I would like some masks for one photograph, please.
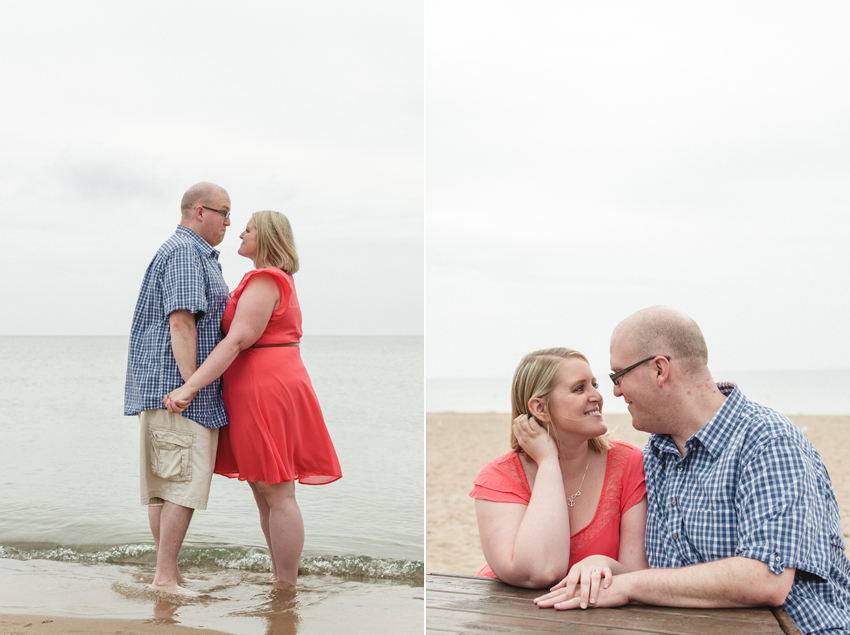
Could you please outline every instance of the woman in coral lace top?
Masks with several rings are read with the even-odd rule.
[[[595,601],[599,586],[608,584],[612,575],[648,567],[644,546],[646,515],[646,491],[641,450],[627,443],[606,437],[607,428],[601,415],[603,400],[587,360],[580,352],[565,348],[551,348],[530,353],[520,363],[514,375],[512,390],[513,424],[511,438],[512,451],[492,461],[480,471],[470,496],[475,498],[481,544],[488,565],[478,574],[496,577],[515,586],[540,589],[562,579],[555,589],[565,586],[582,595],[584,606]]]

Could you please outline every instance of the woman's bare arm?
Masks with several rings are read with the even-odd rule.
[[[570,533],[569,516],[557,448],[542,427],[537,422],[526,417],[518,417],[514,424],[514,433],[527,455],[538,464],[529,505],[476,500],[476,509],[482,548],[487,562],[496,575],[506,583],[527,588],[542,588],[550,585],[565,573],[569,563]]]
[[[276,283],[270,274],[259,273],[253,276],[249,281],[240,297],[231,327],[227,335],[215,348],[203,363],[184,385],[168,395],[163,401],[172,411],[180,412],[187,407],[199,390],[219,377],[230,365],[239,353],[254,344],[263,333],[279,300],[279,291]]]

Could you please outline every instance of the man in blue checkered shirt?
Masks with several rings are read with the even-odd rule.
[[[813,446],[793,423],[781,414],[748,400],[735,384],[715,383],[707,367],[707,348],[699,327],[691,318],[669,307],[649,307],[630,316],[615,329],[610,348],[614,395],[624,397],[636,429],[652,433],[643,451],[648,501],[646,539],[647,556],[651,569],[616,576],[586,599],[566,588],[535,600],[539,606],[563,609],[622,605],[631,601],[672,607],[715,607],[783,606],[804,633],[850,633],[850,569],[836,500],[827,470]]]
[[[179,585],[185,582],[178,569],[177,558],[194,510],[206,508],[215,461],[219,428],[228,423],[218,379],[202,389],[187,410],[180,414],[168,412],[161,402],[168,393],[183,385],[220,341],[220,323],[229,294],[214,246],[220,244],[230,223],[230,197],[224,189],[212,183],[198,183],[187,190],[181,202],[181,221],[174,234],[160,247],[145,273],[132,322],[125,389],[125,415],[138,415],[141,424],[140,483],[142,504],[147,505],[150,525],[157,551],[157,566],[152,588],[175,595],[192,596],[197,594]]]

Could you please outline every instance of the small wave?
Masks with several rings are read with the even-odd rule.
[[[41,559],[66,562],[97,564],[155,564],[157,560],[154,545],[132,544],[115,546],[99,551],[81,551],[72,548],[60,546],[48,548],[23,548],[0,545],[0,558],[23,560]]]
[[[355,578],[397,580],[405,583],[422,584],[424,579],[424,564],[420,561],[411,561],[387,559],[378,559],[365,556],[332,556],[324,557],[302,558],[299,571],[310,574],[316,574],[335,575]]]
[[[424,564],[420,561],[372,558],[368,556],[317,556],[313,557],[302,557],[299,569],[301,575],[329,575],[360,580],[382,580],[419,586],[424,583]],[[142,544],[117,545],[101,550],[89,551],[60,546],[45,548],[29,548],[0,545],[0,558],[23,560],[39,559],[88,564],[156,565],[156,554],[153,545]],[[183,566],[194,566],[211,569],[221,568],[257,572],[271,572],[271,561],[269,555],[263,550],[219,547],[190,547],[181,548],[179,563]]]

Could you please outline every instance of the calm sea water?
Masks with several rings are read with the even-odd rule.
[[[0,557],[121,565],[155,562],[146,509],[138,503],[138,419],[122,416],[127,337],[0,337]],[[303,575],[328,575],[343,579],[421,586],[423,575],[424,472],[423,413],[423,339],[415,337],[310,337],[302,342],[302,355],[320,401],[343,471],[343,479],[328,485],[295,487],[305,521],[306,541],[301,563]],[[196,512],[185,541],[180,561],[205,570],[269,571],[271,565],[248,484],[214,476],[208,510]]]
[[[850,381],[850,369],[826,370],[748,371],[726,371],[712,372],[715,380],[736,382],[748,398],[785,414],[830,415],[850,415],[850,392],[846,389]],[[426,411],[431,412],[510,412],[510,390],[511,380],[508,376],[493,378],[429,379],[426,383]],[[611,413],[627,413],[623,399],[614,397],[611,382],[604,376],[599,386],[603,395],[605,411]]]

